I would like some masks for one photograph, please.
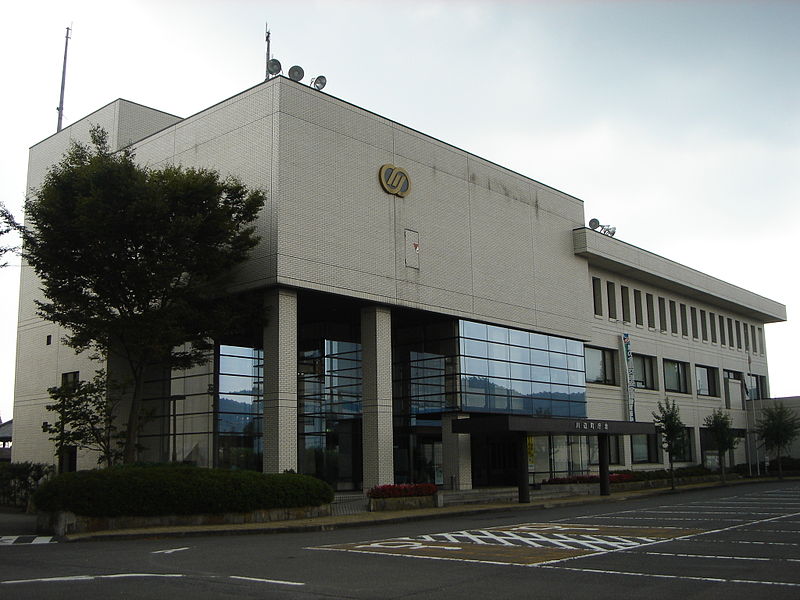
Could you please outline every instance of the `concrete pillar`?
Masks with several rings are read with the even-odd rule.
[[[388,308],[376,306],[362,308],[361,317],[362,372],[362,408],[363,416],[362,427],[363,449],[363,487],[365,491],[375,486],[394,483],[392,397],[391,312]]]
[[[263,472],[268,473],[281,473],[287,469],[298,470],[298,454],[297,357],[298,315],[297,294],[294,290],[280,289],[268,290],[265,300],[265,308],[268,313],[263,333],[264,341],[263,451]]]
[[[471,468],[471,444],[470,433],[452,433],[452,421],[463,418],[468,418],[468,415],[457,413],[444,413],[442,417],[442,445],[444,485],[454,490],[463,490],[472,489]]]

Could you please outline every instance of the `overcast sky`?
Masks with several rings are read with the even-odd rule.
[[[19,216],[25,191],[28,147],[55,132],[65,30],[72,23],[64,118],[65,126],[119,97],[185,117],[256,84],[264,78],[264,22],[270,22],[273,55],[285,65],[300,64],[308,77],[323,73],[329,81],[324,91],[584,199],[586,215],[616,226],[618,238],[786,304],[790,321],[766,327],[772,396],[800,395],[792,356],[800,336],[800,321],[794,319],[800,296],[794,231],[800,218],[800,2],[562,1],[431,2],[253,1],[36,1],[5,4],[0,40],[3,134],[0,162],[0,198]],[[0,417],[6,421],[12,414],[19,264],[0,270]]]

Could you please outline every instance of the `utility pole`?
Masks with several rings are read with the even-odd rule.
[[[64,95],[68,47],[71,31],[71,27],[67,27],[66,30],[64,55],[62,73],[59,105],[57,108],[58,113],[57,132],[61,131],[62,127],[64,103]]]
[[[270,32],[268,28],[268,23],[265,22],[265,33],[266,51],[265,74],[265,80],[268,80],[270,76],[268,69],[269,62],[271,57],[270,54]]]

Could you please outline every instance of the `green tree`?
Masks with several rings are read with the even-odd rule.
[[[98,370],[91,382],[81,381],[50,388],[48,391],[54,403],[46,406],[47,410],[56,413],[58,417],[55,423],[45,423],[42,427],[44,432],[51,434],[50,440],[55,442],[56,452],[59,457],[69,447],[92,450],[98,453],[98,465],[112,466],[122,458],[122,448],[126,435],[117,425],[118,417],[118,408],[123,390],[114,388],[107,381],[105,370]]]
[[[4,262],[4,255],[15,252],[19,249],[12,245],[6,245],[9,238],[5,236],[12,235],[18,230],[19,226],[12,214],[2,202],[0,202],[0,239],[4,240],[0,246],[0,267],[7,266],[7,262]]]
[[[217,334],[235,329],[237,320],[248,321],[257,313],[243,311],[236,298],[224,295],[225,285],[233,267],[245,259],[258,240],[253,224],[265,200],[261,191],[250,191],[233,177],[222,178],[216,171],[175,166],[153,169],[137,165],[133,150],[110,151],[105,130],[94,128],[91,132],[92,145],[73,143],[60,162],[49,169],[42,185],[25,201],[26,227],[19,227],[23,240],[23,256],[38,274],[45,300],[37,302],[39,315],[66,328],[65,342],[77,351],[88,351],[102,359],[118,357],[128,371],[120,379],[130,379],[131,385],[124,449],[124,462],[135,462],[145,369],[152,363],[181,370],[205,362]],[[117,373],[109,370],[109,379],[119,378]]]
[[[756,432],[763,441],[767,452],[775,452],[778,464],[779,479],[783,480],[781,453],[789,450],[793,442],[800,434],[800,418],[790,409],[781,402],[777,402],[773,405],[763,408],[761,417],[755,427]]]
[[[730,451],[736,448],[738,444],[738,438],[735,431],[732,427],[732,423],[730,415],[720,409],[715,409],[712,413],[704,419],[704,424],[709,431],[716,450],[718,451],[722,482],[725,483],[726,479],[725,455]]]
[[[671,489],[675,489],[674,455],[678,449],[683,447],[686,442],[686,428],[680,417],[680,413],[679,408],[676,402],[670,402],[669,398],[665,397],[663,405],[660,401],[657,404],[657,412],[652,413],[654,422],[656,429],[661,435],[661,439],[662,447],[666,452],[668,456],[671,480]]]

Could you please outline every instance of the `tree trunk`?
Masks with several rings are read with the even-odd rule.
[[[126,433],[123,464],[130,464],[136,462],[137,458],[138,432],[139,428],[138,425],[142,391],[143,368],[131,366],[134,388],[128,418]]]
[[[670,470],[671,482],[671,489],[674,490],[676,489],[675,473],[674,468],[674,464],[672,455],[670,452],[669,457]]]
[[[777,458],[778,466],[778,474],[779,480],[783,480],[782,464],[781,455],[779,451],[778,454]]]
[[[721,471],[721,480],[723,484],[726,483],[726,479],[725,458],[725,453],[720,451],[719,456]]]

